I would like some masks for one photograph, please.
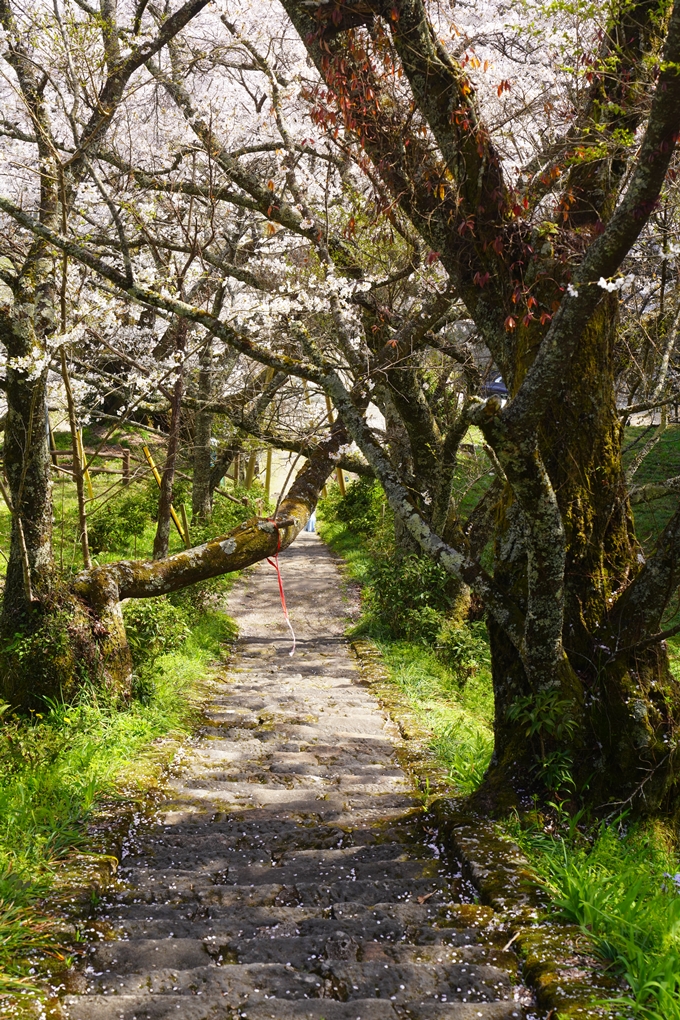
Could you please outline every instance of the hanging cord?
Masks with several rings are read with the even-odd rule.
[[[291,657],[295,654],[296,646],[296,636],[290,620],[286,604],[284,590],[281,573],[278,560],[279,553],[281,546],[281,538],[278,524],[274,518],[267,518],[275,526],[277,537],[277,549],[273,560],[267,556],[267,562],[276,570],[281,602],[284,618],[292,636],[292,647],[289,653]]]

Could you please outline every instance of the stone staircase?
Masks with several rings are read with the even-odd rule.
[[[506,937],[494,927],[489,909],[470,903],[459,873],[440,857],[432,835],[423,826],[419,801],[395,756],[398,733],[360,681],[342,636],[345,615],[336,568],[316,535],[305,535],[281,558],[286,592],[298,638],[298,653],[290,659],[288,637],[281,616],[275,575],[263,564],[235,589],[229,608],[241,627],[238,652],[226,681],[209,706],[205,728],[154,818],[144,820],[132,831],[115,885],[99,907],[92,942],[71,976],[61,1009],[72,1020],[201,1020],[236,1017],[248,1020],[512,1020],[525,1016],[514,953],[502,947]]]

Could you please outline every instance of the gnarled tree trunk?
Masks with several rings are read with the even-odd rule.
[[[489,618],[495,702],[495,753],[481,798],[488,804],[531,793],[541,776],[554,790],[563,779],[562,795],[571,796],[570,778],[592,804],[614,806],[642,790],[648,809],[659,810],[670,805],[675,793],[677,767],[672,753],[675,719],[680,718],[680,688],[670,672],[665,646],[658,642],[635,648],[635,596],[627,608],[617,602],[628,587],[633,592],[644,561],[635,533],[622,462],[621,449],[623,431],[614,400],[612,353],[613,320],[603,307],[591,322],[564,379],[559,398],[550,405],[540,431],[541,454],[556,494],[564,530],[564,667],[552,680],[555,692],[550,702],[550,679],[543,689],[544,725],[527,741],[532,711],[537,722],[540,689],[531,685],[519,653],[502,628]],[[495,538],[495,578],[526,611],[527,570],[526,520],[507,488]],[[527,707],[519,721],[512,708],[523,701]]]

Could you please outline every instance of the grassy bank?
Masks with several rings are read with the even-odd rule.
[[[525,852],[541,884],[549,894],[555,916],[579,926],[604,968],[624,977],[631,991],[614,1005],[613,1016],[645,1020],[680,1020],[680,861],[677,848],[677,835],[671,828],[659,823],[629,824],[625,818],[595,827],[576,826],[573,819],[564,819],[561,826],[544,818],[518,820],[504,827]]]
[[[136,657],[138,696],[123,706],[105,702],[100,691],[84,688],[75,704],[48,704],[31,719],[5,718],[0,735],[0,996],[27,986],[30,956],[38,950],[59,951],[52,924],[39,908],[39,900],[50,890],[58,876],[61,862],[74,851],[87,849],[87,825],[93,809],[104,799],[136,799],[155,786],[176,751],[177,743],[191,733],[211,665],[223,656],[225,644],[233,634],[233,624],[223,612],[205,609],[196,625],[183,629],[181,644],[170,639],[164,652],[158,640],[150,655]]]
[[[123,608],[134,667],[132,698],[122,704],[109,701],[100,686],[84,683],[76,700],[69,704],[48,701],[29,717],[13,715],[10,706],[0,705],[0,997],[30,985],[28,958],[37,952],[58,952],[54,926],[40,909],[40,900],[53,888],[63,862],[72,852],[87,849],[87,821],[102,800],[139,798],[155,786],[174,754],[178,742],[192,732],[212,664],[220,660],[233,633],[233,624],[219,607],[233,579],[233,575],[200,584],[166,597],[128,601]],[[99,517],[93,513],[92,529],[98,561],[151,555],[158,495],[149,482],[134,484],[116,494]],[[228,531],[255,512],[261,489],[236,492],[249,500],[247,506],[218,500],[210,526],[193,529],[192,538],[197,542]],[[64,580],[80,565],[74,521],[74,506],[65,507],[64,544],[70,551],[63,564]]]

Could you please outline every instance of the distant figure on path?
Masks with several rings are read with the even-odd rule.
[[[316,510],[313,510],[311,515],[306,525],[304,530],[307,532],[315,532]]]

